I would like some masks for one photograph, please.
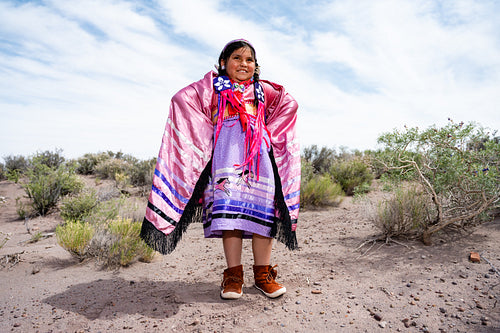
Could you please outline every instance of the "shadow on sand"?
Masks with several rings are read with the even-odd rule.
[[[63,292],[45,299],[42,301],[56,308],[77,313],[91,320],[98,319],[110,319],[123,314],[138,314],[152,318],[167,318],[178,313],[180,305],[198,302],[213,303],[223,303],[218,294],[219,290],[214,283],[190,283],[179,281],[172,282],[166,281],[130,281],[119,278],[113,279],[101,279],[88,283],[84,283],[72,286]],[[241,305],[247,301],[237,300],[233,305]]]

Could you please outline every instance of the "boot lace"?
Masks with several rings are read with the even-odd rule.
[[[279,265],[275,265],[270,268],[266,277],[266,280],[270,283],[274,282],[275,279],[277,275],[277,271],[274,269]]]

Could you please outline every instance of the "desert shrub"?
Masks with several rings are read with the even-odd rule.
[[[13,182],[18,183],[22,175],[25,173],[29,166],[28,161],[24,156],[20,155],[15,156],[11,155],[2,158],[5,162],[4,169],[5,177],[9,180]]]
[[[329,171],[334,162],[336,158],[336,153],[334,149],[323,147],[320,149],[318,149],[317,145],[313,145],[305,148],[303,152],[303,159],[307,162],[309,162],[314,170],[314,172],[319,174],[323,174]]]
[[[31,205],[34,211],[41,215],[46,215],[50,210],[56,206],[60,198],[64,196],[78,191],[83,188],[83,183],[78,179],[73,170],[69,169],[64,166],[60,166],[56,169],[51,168],[44,164],[36,164],[27,171],[27,182],[22,185],[31,201]]]
[[[3,157],[3,158],[5,162],[5,168],[7,172],[15,170],[17,170],[22,173],[26,171],[28,167],[28,161],[24,156],[20,155],[15,156],[11,155]]]
[[[407,237],[405,238],[420,237],[434,216],[432,204],[428,195],[416,186],[411,186],[407,188],[399,188],[389,198],[379,202],[376,211],[372,213],[372,218],[376,227],[379,228],[386,239],[393,237]]]
[[[95,233],[95,228],[92,224],[84,222],[72,221],[67,221],[64,225],[60,225],[56,227],[56,235],[59,245],[81,260],[82,260],[86,257],[88,248],[91,241]]]
[[[130,219],[116,218],[108,223],[94,224],[86,222],[69,221],[65,224],[61,225],[56,228],[56,233],[59,244],[73,255],[82,260],[86,258],[94,258],[105,267],[127,266],[138,260],[149,262],[153,259],[155,252],[140,238],[141,222],[134,222]]]
[[[156,157],[148,160],[136,161],[130,171],[130,183],[135,186],[151,186],[154,172],[156,163]]]
[[[7,179],[7,177],[5,167],[3,163],[0,163],[0,181],[3,180]]]
[[[431,198],[436,215],[433,221],[429,223],[422,236],[424,242],[429,243],[431,235],[449,226],[457,226],[462,227],[473,225],[484,221],[485,215],[499,208],[500,202],[500,144],[487,130],[473,123],[467,124],[462,123],[456,124],[450,119],[448,124],[442,127],[433,126],[428,129],[422,131],[417,128],[407,128],[403,131],[395,131],[391,133],[387,133],[379,137],[379,143],[385,144],[387,153],[381,160],[389,170],[396,171],[389,176],[400,180],[401,172],[412,180],[418,182]]]
[[[113,266],[118,264],[122,266],[127,266],[134,261],[140,259],[146,261],[151,261],[154,251],[145,244],[143,240],[139,236],[142,224],[141,222],[133,222],[129,219],[118,219],[113,221],[109,225],[109,230],[112,236],[116,236],[116,241],[111,247],[108,259],[108,266]]]
[[[101,162],[96,166],[95,170],[95,174],[104,179],[109,178],[115,180],[117,175],[129,174],[131,167],[130,163],[124,160],[115,158],[111,158]]]
[[[62,199],[61,211],[60,213],[62,218],[66,220],[81,220],[91,215],[94,209],[99,203],[99,199],[95,191],[91,190],[86,190],[80,192],[73,196],[69,196]]]
[[[96,168],[98,164],[106,160],[111,158],[108,153],[103,153],[95,154],[87,153],[82,157],[78,158],[76,162],[77,162],[76,172],[85,175],[94,174]]]
[[[302,172],[300,200],[302,207],[315,207],[331,205],[338,205],[342,200],[343,192],[339,184],[334,183],[329,175],[325,174],[322,175],[314,174],[312,170],[312,166],[307,162],[301,165]]]
[[[30,164],[34,166],[40,164],[48,166],[50,168],[56,169],[64,163],[65,159],[61,154],[63,150],[55,148],[55,151],[50,151],[48,150],[43,152],[39,152],[30,158]]]
[[[368,165],[358,158],[353,158],[348,160],[339,160],[334,163],[330,169],[330,173],[334,180],[339,184],[346,195],[352,195],[356,192],[361,193],[369,190],[369,187],[374,177],[370,170]]]

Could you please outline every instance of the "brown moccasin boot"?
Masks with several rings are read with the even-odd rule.
[[[223,276],[223,280],[221,284],[222,289],[220,295],[222,299],[239,299],[242,295],[242,287],[244,282],[243,279],[243,265],[232,267],[224,270]]]
[[[255,282],[255,288],[261,291],[265,295],[270,298],[274,298],[278,297],[282,295],[286,292],[286,288],[280,284],[275,281],[277,275],[277,271],[274,269],[277,265],[273,266],[269,265],[259,266],[253,266]]]

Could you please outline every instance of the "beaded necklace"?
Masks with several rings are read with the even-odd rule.
[[[264,136],[264,130],[270,137],[269,132],[265,124],[265,103],[263,90],[260,83],[251,79],[242,83],[233,82],[226,76],[214,77],[213,83],[215,90],[218,95],[218,106],[216,114],[217,120],[217,125],[215,133],[214,146],[217,144],[218,137],[221,129],[225,111],[228,104],[232,107],[232,115],[239,114],[239,117],[243,132],[246,132],[245,139],[244,161],[239,164],[234,164],[235,168],[240,168],[247,169],[254,172],[259,180],[259,166],[262,140],[264,140],[269,149],[269,142]],[[247,113],[243,100],[243,91],[253,83],[257,98],[257,110],[255,116],[251,114]],[[253,126],[248,126],[249,118],[256,120]]]

